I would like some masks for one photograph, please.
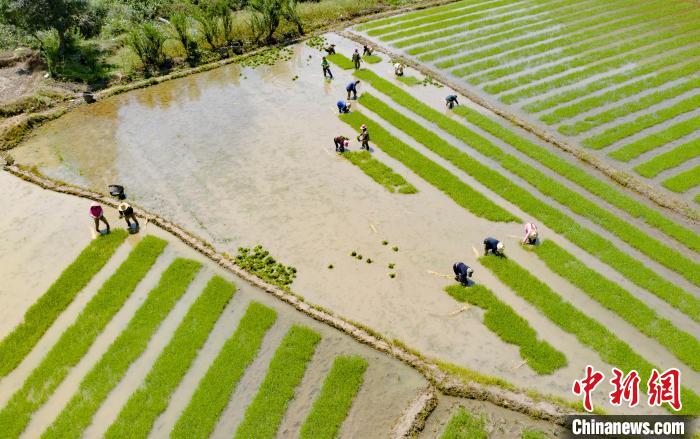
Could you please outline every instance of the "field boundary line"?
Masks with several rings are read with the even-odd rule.
[[[438,398],[436,390],[431,385],[418,392],[414,398],[404,410],[401,415],[392,428],[389,435],[390,439],[399,439],[415,437],[415,435],[424,429],[426,420],[438,405]]]

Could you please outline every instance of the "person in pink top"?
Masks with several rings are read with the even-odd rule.
[[[523,239],[522,244],[528,244],[533,245],[536,243],[538,236],[537,226],[533,223],[525,223],[525,235]]]
[[[105,217],[103,209],[101,205],[97,203],[93,203],[90,207],[89,211],[89,215],[93,218],[95,226],[96,233],[102,233],[99,228],[99,222],[102,221],[106,225],[106,229],[105,234],[110,233],[110,226]]]

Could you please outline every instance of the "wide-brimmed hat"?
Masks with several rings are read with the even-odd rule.
[[[504,245],[503,243],[499,241],[496,247],[499,252],[502,252],[504,249]]]
[[[103,214],[103,209],[101,205],[97,203],[94,203],[90,206],[89,210],[90,216],[96,219],[102,218]]]
[[[130,206],[128,203],[124,202],[123,202],[119,204],[118,209],[121,212],[123,212],[127,210]]]

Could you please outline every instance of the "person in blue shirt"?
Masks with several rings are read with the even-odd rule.
[[[498,256],[504,256],[504,244],[498,240],[491,237],[489,237],[483,240],[484,246],[484,253],[486,256],[490,252]]]
[[[462,262],[457,263],[453,264],[453,270],[455,274],[455,279],[463,285],[466,286],[469,284],[469,278],[471,278],[473,274],[473,270],[468,266]]]
[[[342,100],[340,100],[337,102],[337,106],[340,114],[347,113],[351,112],[350,111],[350,104]]]
[[[347,99],[350,100],[351,98],[351,94],[353,95],[351,99],[357,99],[357,84],[358,86],[360,82],[361,81],[357,80],[349,83],[346,87],[347,95]]]
[[[456,95],[448,95],[446,98],[446,104],[449,109],[452,109],[455,105],[459,105],[458,98],[458,96]]]

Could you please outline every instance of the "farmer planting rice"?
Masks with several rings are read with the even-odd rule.
[[[446,98],[446,106],[450,109],[452,109],[455,105],[459,105],[458,98],[458,96],[456,95],[448,95]]]
[[[344,152],[349,146],[349,139],[346,137],[341,135],[334,138],[335,150],[337,152]]]
[[[368,55],[366,56],[371,56],[373,51],[371,47],[367,45],[364,45],[363,48],[363,56]]]
[[[125,202],[121,202],[118,207],[119,215],[120,218],[124,218],[127,224],[128,229],[132,231],[137,232],[140,226],[138,221],[136,217],[132,206]]]
[[[351,93],[352,95],[352,99],[357,99],[357,86],[358,86],[360,82],[358,79],[347,84],[346,89],[347,95],[347,99],[350,100],[351,98]]]
[[[336,53],[335,48],[335,44],[330,44],[330,45],[325,47],[324,49],[327,53],[329,55],[335,54]]]
[[[492,237],[489,237],[483,240],[484,248],[484,255],[488,255],[490,252],[497,256],[504,256],[504,244],[498,240]]]
[[[324,58],[323,56],[321,65],[323,70],[324,78],[327,77],[330,79],[333,79],[333,76],[331,72],[329,63],[325,56]]]
[[[355,69],[359,69],[360,67],[361,57],[357,48],[355,50],[352,56],[352,62],[354,63]]]
[[[525,224],[525,235],[523,239],[522,244],[528,244],[533,245],[537,242],[538,236],[538,232],[537,227],[533,222],[529,222]]]
[[[404,74],[404,66],[402,63],[398,62],[394,64],[394,72],[396,76],[403,76]]]
[[[361,149],[365,149],[369,152],[369,144],[370,136],[367,129],[366,125],[363,124],[361,127],[361,132],[357,139],[361,142]]]
[[[350,111],[350,103],[348,103],[342,100],[337,101],[337,106],[340,114],[349,113]]]
[[[473,274],[473,269],[462,262],[457,263],[453,264],[453,270],[455,274],[455,279],[463,285],[467,287],[469,280]]]
[[[104,213],[103,209],[101,205],[97,203],[93,203],[89,209],[89,216],[94,219],[95,229],[97,233],[102,233],[99,228],[99,223],[100,221],[104,222],[106,228],[104,232],[107,235],[110,231],[110,226],[105,217],[104,218]]]

